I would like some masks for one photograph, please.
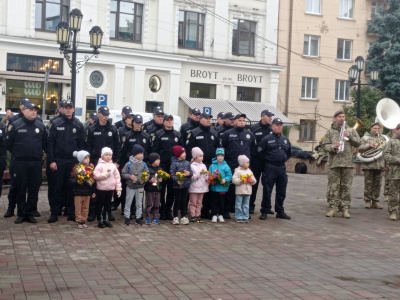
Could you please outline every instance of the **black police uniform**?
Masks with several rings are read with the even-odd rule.
[[[261,176],[264,169],[265,160],[263,156],[259,156],[256,151],[253,151],[250,161],[250,168],[253,174],[257,181],[252,187],[252,193],[250,197],[250,202],[249,209],[251,213],[255,213],[254,212],[256,197]],[[250,130],[254,135],[256,139],[257,144],[261,142],[262,138],[263,138],[271,133],[271,124],[263,124],[260,120],[259,122],[250,126]]]
[[[133,129],[128,127],[125,125],[127,124],[123,124],[123,126],[118,128],[118,133],[120,140],[121,148],[121,150],[125,142],[126,138],[126,134],[130,132]]]
[[[18,217],[27,219],[31,222],[35,213],[38,200],[38,194],[42,178],[42,161],[43,153],[47,148],[47,134],[45,126],[42,122],[36,119],[31,121],[24,117],[15,121],[8,127],[8,131],[5,142],[5,146],[11,153],[14,157],[14,171],[11,176],[15,177],[15,184],[18,191],[17,197],[18,213]],[[25,196],[28,191],[28,197]]]
[[[263,181],[263,200],[261,204],[261,213],[268,213],[272,209],[271,200],[271,196],[274,185],[276,184],[276,189],[275,212],[279,215],[284,213],[283,203],[286,197],[287,177],[285,163],[291,156],[291,145],[289,139],[282,134],[278,136],[277,134],[271,133],[262,139],[260,143],[257,146],[256,150],[259,155],[263,155],[265,159],[265,165],[262,179]]]
[[[214,127],[216,128],[214,129],[218,132],[220,139],[221,137],[221,135],[228,130],[233,128],[233,126],[229,126],[224,123],[222,125]]]
[[[0,122],[0,177],[1,175],[0,179],[4,178],[3,177],[6,166],[7,160],[7,151],[5,147],[4,146],[4,140],[6,136],[7,130],[7,129],[6,125],[2,122]],[[2,180],[0,180],[0,195],[1,197],[2,189]]]
[[[172,150],[173,146],[178,145],[183,146],[180,133],[172,128],[170,131],[164,128],[155,133],[155,134],[152,138],[151,152],[159,153],[161,162],[160,165],[165,172],[170,173],[171,159],[173,156],[173,152]],[[163,184],[164,188],[162,190],[161,200],[160,215],[162,219],[169,218],[167,219],[172,219],[171,211],[174,200],[174,196],[172,184],[172,180],[169,180],[165,183],[164,181]],[[165,184],[168,190],[166,200],[165,197]]]
[[[125,122],[123,119],[119,121],[114,124],[114,126],[118,129],[124,126],[125,126]],[[125,106],[124,108],[123,106],[122,113],[128,114],[133,112],[132,111],[131,107],[127,106]]]
[[[75,220],[74,199],[72,191],[72,185],[70,181],[70,174],[72,169],[77,162],[76,158],[72,155],[74,151],[79,151],[85,148],[85,134],[82,123],[77,118],[73,117],[69,119],[64,115],[56,119],[53,119],[52,125],[50,126],[48,139],[47,160],[50,166],[54,161],[57,166],[57,170],[51,171],[52,183],[54,186],[54,193],[51,199],[49,199],[51,212],[51,216],[56,222],[57,216],[61,211],[61,205],[65,202],[66,212],[69,216],[69,220],[73,221]]]
[[[154,124],[154,122],[155,124],[154,119],[152,119],[148,121],[143,124],[143,130],[146,131],[148,127]]]
[[[225,160],[231,169],[232,174],[234,174],[235,169],[239,166],[238,161],[238,155],[245,155],[249,158],[256,144],[256,140],[252,132],[247,129],[234,127],[224,132],[220,137],[222,146],[225,150]],[[233,184],[231,184],[225,198],[225,209],[224,218],[230,218],[229,211],[234,212],[235,200],[235,188]]]
[[[199,122],[196,122],[191,119],[189,119],[189,121],[185,123],[181,126],[180,131],[182,137],[182,141],[185,146],[184,146],[187,152],[186,145],[186,140],[189,133],[200,125]]]
[[[158,124],[154,122],[152,124],[146,127],[143,127],[143,132],[145,132],[149,134],[151,138],[152,139],[155,135],[156,132],[163,129],[164,127],[163,122],[162,124]]]

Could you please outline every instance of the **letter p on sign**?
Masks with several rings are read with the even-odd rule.
[[[210,107],[203,107],[203,113],[210,114],[211,116],[212,112],[212,108]]]
[[[107,106],[107,95],[105,94],[97,94],[96,97],[96,106]]]

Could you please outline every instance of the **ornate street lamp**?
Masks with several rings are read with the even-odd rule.
[[[103,32],[99,26],[95,26],[89,31],[90,39],[90,47],[94,49],[93,51],[77,50],[77,35],[81,28],[83,13],[78,9],[73,9],[70,13],[69,24],[65,22],[60,22],[56,28],[57,43],[60,44],[60,50],[70,66],[72,75],[71,78],[71,100],[75,105],[76,85],[76,74],[80,68],[94,56],[97,58],[99,53],[98,49],[101,47]],[[93,54],[91,56],[85,55],[83,61],[77,61],[77,53]],[[72,59],[70,55],[70,54],[72,54]]]

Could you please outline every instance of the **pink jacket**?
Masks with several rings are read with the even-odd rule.
[[[105,162],[101,157],[98,163],[94,170],[94,179],[96,180],[97,190],[108,191],[114,190],[119,191],[123,190],[122,189],[121,184],[121,180],[119,172],[116,166],[111,162]],[[108,170],[110,170],[111,176],[108,176]]]
[[[191,181],[189,189],[189,193],[207,193],[209,190],[209,186],[207,180],[207,175],[200,175],[200,172],[203,170],[207,171],[207,167],[202,163],[192,162],[191,167],[193,174],[191,178]]]

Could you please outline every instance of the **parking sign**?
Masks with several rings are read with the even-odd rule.
[[[107,106],[107,95],[105,94],[97,94],[96,97],[96,106]]]
[[[210,107],[203,107],[203,113],[205,113],[211,115],[212,113],[212,108]]]

